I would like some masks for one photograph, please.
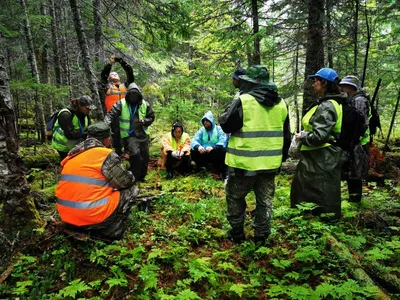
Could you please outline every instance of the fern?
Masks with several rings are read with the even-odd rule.
[[[317,249],[315,249],[315,246],[308,246],[298,249],[294,256],[298,261],[305,262],[311,262],[315,261],[316,262],[320,262],[322,258],[320,251]]]
[[[155,288],[157,287],[158,279],[158,274],[159,273],[155,272],[159,270],[159,267],[153,264],[147,264],[142,266],[139,272],[139,276],[145,284],[145,290],[147,290],[151,288]]]
[[[370,250],[365,253],[368,260],[382,260],[389,259],[394,253],[390,250],[386,248],[381,249],[378,247],[376,247]]]
[[[229,290],[235,293],[239,296],[242,297],[243,292],[245,291],[248,286],[249,285],[243,284],[233,284],[230,288]]]
[[[196,300],[201,299],[198,295],[198,294],[194,292],[189,289],[186,289],[177,294],[177,296],[173,299],[180,300]]]
[[[272,263],[275,267],[277,267],[281,269],[285,269],[293,263],[293,261],[291,260],[282,260],[274,259],[273,258]]]
[[[74,300],[78,294],[84,291],[92,289],[83,281],[80,280],[82,279],[77,279],[75,280],[70,282],[68,286],[59,291],[58,296],[61,298],[63,298],[72,297]]]

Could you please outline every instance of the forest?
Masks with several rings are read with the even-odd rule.
[[[204,0],[200,1],[186,0],[0,0],[0,299],[400,299],[400,131],[398,115],[400,96],[400,2],[393,0]],[[215,173],[203,171],[168,180],[160,162],[161,139],[175,121],[179,121],[191,137],[201,127],[200,120],[207,111],[212,111],[216,121],[237,92],[232,84],[232,75],[237,68],[247,68],[252,65],[264,65],[289,108],[291,134],[301,131],[301,119],[308,107],[318,99],[307,76],[325,67],[335,69],[340,76],[355,75],[360,79],[361,86],[374,102],[382,124],[373,137],[369,177],[363,182],[361,203],[350,203],[347,183],[342,180],[342,217],[338,222],[330,223],[308,213],[315,207],[309,203],[301,204],[295,209],[290,207],[290,189],[298,159],[289,157],[275,179],[271,233],[265,246],[257,247],[250,239],[236,245],[225,237],[229,227],[224,183]],[[89,112],[92,122],[103,120],[101,81],[101,72],[111,56],[119,57],[132,66],[136,84],[140,87],[144,98],[153,108],[156,120],[150,127],[150,154],[149,171],[145,181],[139,183],[138,204],[131,208],[126,236],[116,241],[98,239],[66,229],[57,213],[55,191],[60,178],[60,157],[46,137],[46,122],[53,113],[68,106],[72,99],[89,94],[98,109]],[[254,193],[247,195],[246,236],[252,236],[252,220],[256,203]],[[126,81],[125,70],[116,62],[111,68]]]

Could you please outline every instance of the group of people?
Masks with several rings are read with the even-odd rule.
[[[154,113],[149,103],[144,100],[139,88],[134,82],[132,68],[120,58],[112,56],[102,73],[102,79],[107,80],[104,104],[106,114],[104,121],[91,125],[88,112],[95,107],[89,96],[83,96],[73,101],[70,107],[60,111],[53,138],[52,145],[60,153],[62,169],[60,182],[56,191],[57,207],[63,221],[76,230],[81,230],[109,238],[120,238],[124,232],[126,219],[138,193],[135,183],[145,179],[149,157],[149,137],[148,128],[154,121]],[[246,206],[245,196],[252,190],[257,198],[254,221],[254,242],[263,244],[269,236],[276,175],[287,158],[291,139],[288,105],[279,95],[277,87],[269,78],[269,71],[261,65],[252,65],[247,70],[240,68],[233,75],[233,84],[239,91],[220,117],[218,126],[210,110],[201,118],[201,127],[191,139],[179,122],[173,124],[171,130],[162,139],[161,157],[167,171],[167,178],[172,178],[177,168],[184,174],[188,173],[190,160],[194,161],[197,169],[212,164],[218,169],[226,183],[227,218],[231,227],[226,236],[231,240],[239,243],[245,239],[244,225]],[[296,169],[290,195],[292,208],[302,202],[314,202],[317,206],[312,212],[317,215],[327,213],[338,219],[341,214],[341,198],[340,187],[343,152],[333,141],[340,135],[342,120],[342,104],[348,102],[363,113],[368,123],[369,103],[360,91],[358,79],[354,76],[346,76],[342,81],[333,69],[324,68],[309,77],[314,80],[313,88],[319,97],[318,102],[309,109],[302,119],[302,130],[295,138],[301,142],[300,160]],[[365,174],[365,163],[368,159],[367,134],[346,156],[352,158],[346,169],[350,201],[360,202],[362,193],[362,179]],[[111,72],[111,65],[119,61],[127,74],[127,84],[121,84],[118,74]],[[130,166],[128,171],[123,166],[121,160],[122,148],[129,158]],[[110,150],[112,144],[115,151]]]

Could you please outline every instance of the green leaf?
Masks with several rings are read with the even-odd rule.
[[[65,298],[70,297],[75,298],[80,293],[84,291],[92,289],[85,283],[85,282],[78,278],[78,279],[75,280],[70,282],[68,286],[59,291],[58,296]]]
[[[234,284],[228,289],[233,292],[234,292],[241,297],[243,293],[247,287],[247,285],[245,284]]]

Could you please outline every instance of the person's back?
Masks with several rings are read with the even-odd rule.
[[[102,229],[100,235],[118,239],[124,231],[123,223],[126,218],[121,218],[121,214],[124,209],[126,217],[126,206],[132,206],[138,191],[134,184],[134,176],[124,169],[117,154],[110,149],[110,128],[103,121],[89,126],[88,130],[89,138],[75,147],[61,163],[62,169],[60,181],[56,190],[57,208],[62,220],[70,226],[87,231]]]

